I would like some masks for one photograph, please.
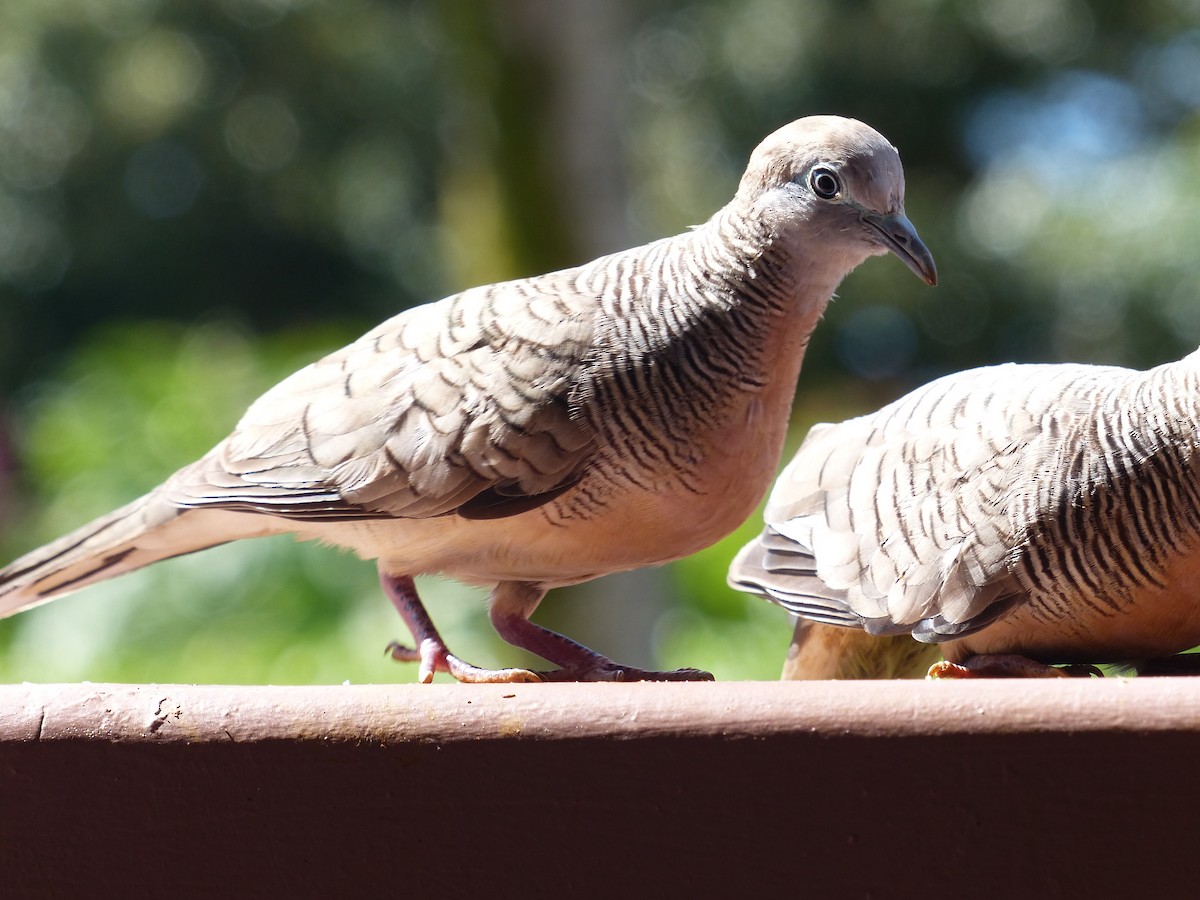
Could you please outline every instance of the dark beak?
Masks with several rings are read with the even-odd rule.
[[[913,224],[901,212],[888,215],[868,213],[862,219],[877,232],[881,243],[904,262],[911,271],[931,286],[936,285],[938,280],[936,266],[931,253],[921,240]]]

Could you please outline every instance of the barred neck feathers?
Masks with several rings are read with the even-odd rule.
[[[1106,470],[1120,477],[1129,466],[1142,465],[1153,456],[1167,454],[1180,465],[1189,464],[1200,444],[1200,351],[1178,361],[1159,366],[1145,372],[1129,372],[1127,376],[1109,380],[1097,398],[1094,424],[1083,437],[1102,470],[1091,474],[1091,480],[1103,479]]]
[[[1200,449],[1200,349],[1178,361],[1157,367],[1149,371],[1128,404],[1132,409],[1144,411],[1145,425],[1161,433],[1170,442]]]
[[[735,352],[741,360],[754,351],[773,324],[798,306],[794,267],[759,224],[745,222],[723,211],[697,230],[652,244],[636,257],[618,256],[603,260],[598,270],[586,274],[586,289],[599,297],[604,328],[596,349],[618,365],[638,365],[682,352],[716,357]],[[740,364],[721,376],[736,379]]]
[[[754,151],[733,200],[695,230],[583,266],[575,275],[579,289],[598,303],[598,326],[587,362],[570,398],[572,414],[590,421],[601,441],[645,487],[663,480],[700,483],[706,454],[729,450],[730,436],[755,427],[740,440],[774,446],[781,442],[806,344],[834,289],[846,274],[870,256],[893,252],[927,284],[937,283],[933,259],[903,214],[903,174],[895,148],[868,125],[834,117],[816,117],[795,121],[767,137]]]
[[[767,377],[758,360],[798,303],[792,264],[758,227],[721,214],[693,232],[650,244],[636,258],[619,254],[582,271],[585,289],[599,297],[601,329],[589,366],[588,386],[604,396],[600,409],[641,407],[665,430],[683,426],[712,417],[712,412],[729,393],[761,390]]]
[[[638,257],[618,256],[605,260],[600,268],[582,272],[589,292],[600,298],[602,326],[585,375],[572,397],[572,408],[591,421],[605,448],[596,464],[608,489],[624,483],[655,491],[670,483],[701,494],[706,463],[714,440],[741,440],[740,428],[732,419],[743,407],[736,396],[771,394],[769,417],[785,423],[805,346],[832,289],[816,298],[805,294],[796,273],[803,271],[790,247],[775,241],[761,225],[724,211],[695,231],[649,245]]]

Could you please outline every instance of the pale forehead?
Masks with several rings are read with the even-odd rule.
[[[864,123],[851,119],[834,116],[813,116],[794,121],[772,133],[760,143],[752,155],[747,175],[755,174],[753,180],[761,184],[791,180],[816,163],[828,163],[843,171],[859,192],[894,206],[903,197],[904,175],[898,152],[883,135]]]

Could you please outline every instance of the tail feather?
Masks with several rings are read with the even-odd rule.
[[[238,516],[232,529],[227,520],[231,514],[219,511],[191,510],[177,506],[156,490],[18,559],[0,571],[0,617],[4,617],[158,561],[185,554],[265,531],[257,516]]]

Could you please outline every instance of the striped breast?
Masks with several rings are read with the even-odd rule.
[[[741,242],[763,244],[762,235],[741,234],[751,226],[730,224],[714,238],[659,242],[638,258],[616,257],[605,268],[589,267],[580,272],[580,291],[595,292],[601,299],[601,324],[592,356],[569,401],[572,410],[590,423],[600,438],[590,477],[570,496],[556,504],[564,517],[585,518],[597,514],[613,497],[630,492],[678,492],[695,495],[727,488],[727,479],[714,477],[713,460],[735,445],[781,440],[804,346],[781,349],[778,331],[796,291],[787,261],[759,252],[751,265]],[[776,416],[762,411],[762,424],[772,423],[779,435],[765,436],[751,421],[753,403],[779,405]],[[778,446],[762,476],[768,480],[778,459]],[[751,506],[766,489],[765,481]],[[782,366],[770,362],[783,357]]]

